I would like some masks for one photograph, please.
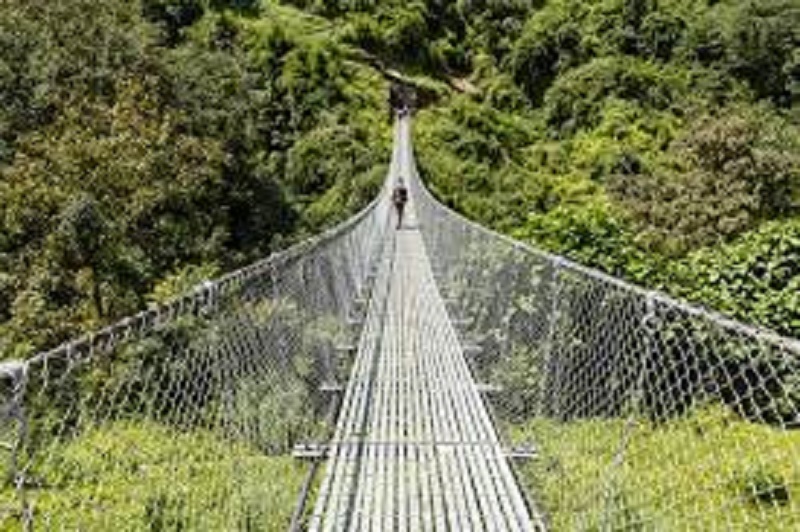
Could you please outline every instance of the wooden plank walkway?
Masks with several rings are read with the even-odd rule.
[[[408,206],[407,227],[397,232],[395,240],[380,265],[350,381],[347,387],[325,474],[309,529],[314,530],[426,531],[431,530],[505,530],[524,531],[537,529],[514,477],[489,414],[466,363],[461,346],[433,276],[421,234],[415,227],[412,199]]]

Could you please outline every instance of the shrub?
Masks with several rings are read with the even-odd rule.
[[[733,109],[720,116],[706,116],[696,121],[685,136],[672,144],[669,152],[673,163],[656,168],[652,173],[619,177],[612,185],[612,194],[622,203],[638,226],[641,240],[663,253],[680,254],[690,249],[721,242],[755,227],[761,221],[778,218],[797,212],[800,189],[800,160],[794,152],[794,142],[776,129],[778,125],[769,116],[750,109]]]
[[[523,467],[521,478],[549,514],[553,529],[570,530],[613,523],[616,528],[680,530],[689,528],[712,529],[720,526],[780,531],[797,519],[798,503],[791,491],[800,481],[794,462],[800,449],[800,434],[741,420],[726,407],[706,404],[666,423],[654,424],[637,417],[583,420],[562,423],[541,419],[517,426],[514,432],[514,441],[534,441],[538,451],[537,459]]]
[[[553,131],[569,134],[581,129],[594,127],[599,123],[606,101],[611,98],[631,101],[646,109],[667,109],[677,101],[683,101],[688,98],[692,77],[689,71],[664,67],[639,59],[621,56],[597,59],[559,77],[545,95],[543,108],[545,119]]]

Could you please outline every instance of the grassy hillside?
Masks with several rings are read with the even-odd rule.
[[[208,431],[197,429],[183,430],[148,421],[111,423],[53,447],[35,471],[35,485],[29,487],[26,496],[36,502],[32,512],[37,524],[48,529],[115,530],[224,530],[235,524],[239,530],[287,530],[305,474],[305,465],[290,456],[267,456],[261,450],[228,440]],[[0,522],[3,530],[23,530],[13,488],[5,487],[0,493]]]
[[[800,435],[743,420],[723,407],[704,407],[662,425],[638,418],[634,425],[623,419],[589,419],[565,423],[548,420],[537,420],[516,428],[514,436],[522,441],[534,438],[544,459],[532,461],[521,468],[521,479],[547,513],[553,530],[708,530],[718,528],[775,531],[785,530],[795,522],[800,507],[796,495],[800,479],[794,460],[800,447]],[[631,434],[625,450],[625,463],[613,474],[609,474],[609,466],[619,449],[619,436],[627,431]]]

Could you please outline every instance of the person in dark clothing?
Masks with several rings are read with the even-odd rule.
[[[394,189],[392,196],[392,201],[397,212],[397,229],[400,229],[402,225],[404,210],[406,204],[408,200],[408,191],[402,179],[400,179]]]

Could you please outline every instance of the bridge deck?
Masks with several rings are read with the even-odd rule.
[[[462,348],[436,284],[419,230],[414,229],[413,212],[409,212],[408,228],[398,231],[396,241],[381,264],[350,381],[347,387],[326,473],[310,526],[312,530],[530,530],[535,527],[512,473],[492,422],[464,358]]]

